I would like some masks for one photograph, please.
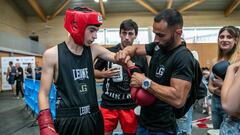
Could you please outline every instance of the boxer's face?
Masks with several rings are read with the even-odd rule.
[[[128,46],[132,45],[134,41],[136,38],[136,34],[134,29],[130,30],[121,30],[120,35],[122,48],[123,47],[124,49],[127,45]]]
[[[173,28],[168,27],[168,25],[166,21],[163,20],[159,22],[154,22],[153,25],[153,32],[155,33],[155,37],[154,42],[157,42],[161,48],[162,47],[164,49],[168,50],[168,49],[173,47],[175,45],[176,41],[175,29]]]
[[[225,51],[229,51],[233,48],[236,43],[236,39],[226,30],[224,30],[219,36],[218,38],[219,48],[224,51],[225,49]]]
[[[87,46],[91,45],[97,37],[97,33],[99,29],[99,27],[91,25],[89,26],[87,26],[85,30],[84,39],[84,44]]]

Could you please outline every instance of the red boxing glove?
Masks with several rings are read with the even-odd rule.
[[[156,99],[156,97],[152,95],[152,94],[141,88],[139,88],[131,87],[131,96],[132,100],[134,100],[137,105],[143,106],[147,106],[152,104]],[[131,75],[135,72],[141,73],[141,72],[140,68],[136,66],[131,66],[133,67],[129,67],[128,70],[128,74]]]
[[[55,130],[51,115],[50,109],[47,109],[43,110],[39,112],[38,121],[40,131],[40,135],[59,135]]]
[[[156,100],[155,96],[154,96],[145,90],[141,88],[137,88],[133,87],[131,89],[131,97],[135,102],[136,104],[142,106],[146,106],[150,105]]]

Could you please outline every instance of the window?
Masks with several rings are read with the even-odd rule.
[[[119,34],[119,30],[117,29],[106,29],[106,44],[110,45],[114,45],[120,43],[121,42],[120,39]]]
[[[97,33],[97,39],[93,40],[95,41],[93,42],[101,45],[105,45],[105,30],[104,29],[100,29]]]
[[[196,28],[196,43],[217,43],[218,33],[218,31],[221,29],[219,28]]]
[[[221,27],[184,27],[183,29],[183,33],[182,38],[188,43],[217,43],[217,39],[218,33]],[[119,28],[110,28],[108,29],[100,29],[98,33],[97,34],[98,38],[96,39],[94,43],[97,43],[101,45],[115,45],[121,42],[119,35]],[[138,35],[134,42],[134,44],[143,44],[147,43],[155,41],[154,40],[155,35],[152,31],[152,28],[139,28]]]
[[[149,43],[149,33],[147,28],[139,28],[138,33],[138,35],[134,42],[134,44],[144,44]]]

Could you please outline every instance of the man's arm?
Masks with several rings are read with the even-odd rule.
[[[54,68],[56,61],[52,59],[56,57],[56,54],[53,52],[57,50],[54,50],[55,47],[46,51],[43,56],[43,66],[41,82],[40,87],[38,98],[39,108],[39,110],[43,110],[49,108],[49,94],[50,90],[53,80],[54,72]]]
[[[126,47],[121,51],[118,52],[118,59],[116,59],[116,53],[114,53],[101,46],[95,45],[94,45],[91,47],[92,51],[93,59],[94,61],[96,57],[99,57],[107,61],[111,61],[111,62],[115,63],[119,62],[119,59],[126,59],[127,56],[130,56],[125,63],[134,55],[146,55],[146,52],[145,45],[134,45]]]
[[[225,111],[231,115],[236,117],[240,117],[240,97],[239,99],[240,91],[240,62],[230,65],[228,69],[227,70],[226,76],[224,80],[221,92],[221,97],[222,105]]]
[[[7,68],[6,78],[8,81],[8,79],[10,72],[10,67]]]
[[[133,46],[128,46],[123,49],[124,52],[126,52],[126,54],[132,57],[132,56],[137,55],[144,55],[145,57],[146,53],[145,45],[131,45]]]
[[[161,85],[153,81],[152,80],[151,85],[148,91],[159,99],[175,107],[176,108],[180,108],[184,105],[188,94],[191,88],[191,82],[184,80],[175,78],[171,78],[170,82],[170,86],[167,86]],[[146,79],[145,75],[137,73],[135,73],[132,75],[131,86],[136,87],[141,87],[142,82]]]
[[[175,107],[176,108],[180,108],[184,105],[187,98],[187,96],[191,88],[191,82],[175,78],[171,78],[170,85],[171,86],[166,86],[160,85],[154,82],[153,81],[149,91],[151,93],[161,100],[164,101],[169,104]]]
[[[24,74],[23,73],[23,71],[22,67],[20,67],[18,73],[20,75]]]

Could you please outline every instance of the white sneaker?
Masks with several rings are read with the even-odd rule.
[[[19,99],[18,95],[17,98],[18,99]]]

